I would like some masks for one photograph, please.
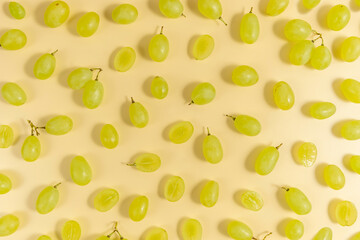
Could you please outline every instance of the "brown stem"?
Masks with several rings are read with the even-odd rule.
[[[225,27],[226,26],[228,25],[222,17],[219,17],[219,20],[224,23]]]
[[[249,12],[250,13],[252,13],[253,9],[253,8],[252,6]]]
[[[162,25],[161,29],[160,34],[163,34],[164,25],[163,27]]]
[[[131,102],[134,103],[136,102],[134,100],[132,96],[131,98]]]
[[[285,190],[285,191],[289,191],[290,189],[286,187],[282,186],[281,188]]]
[[[208,136],[212,135],[211,134],[209,128],[207,126]]]
[[[58,51],[58,49],[53,52],[50,54],[54,56]]]
[[[30,125],[31,129],[31,136],[35,136],[33,135],[39,136],[40,134],[38,130],[39,129],[45,129],[45,127],[38,127],[33,124],[31,120],[27,120]]]
[[[265,240],[268,236],[272,235],[272,232],[270,232],[264,236],[263,240]]]
[[[130,166],[136,166],[136,163],[128,163],[125,165]]]
[[[61,185],[61,182],[58,183],[52,187],[56,188],[55,189],[60,185]]]
[[[225,115],[225,116],[233,119],[234,122],[236,118],[236,117],[229,115]]]
[[[186,18],[186,15],[183,13],[180,15]]]
[[[99,68],[95,70],[98,70],[96,77],[96,78],[93,80],[98,81],[98,79],[100,72],[104,71],[101,69],[103,68]]]
[[[277,150],[284,144],[282,143],[276,147]]]
[[[191,101],[188,105],[192,105],[194,102],[195,101]]]

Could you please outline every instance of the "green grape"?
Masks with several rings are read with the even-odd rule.
[[[324,172],[324,179],[328,186],[335,190],[339,190],[343,188],[345,184],[345,177],[343,173],[340,168],[335,165],[329,165],[325,167]]]
[[[201,14],[207,18],[216,20],[218,19],[224,23],[227,27],[227,23],[223,20],[222,15],[222,6],[220,0],[198,0],[198,8]]]
[[[158,99],[162,99],[165,98],[168,94],[168,85],[165,79],[159,76],[157,76],[152,80],[151,87],[151,92],[154,97]]]
[[[320,2],[320,0],[302,0],[302,2],[305,8],[310,9],[311,9],[317,6]]]
[[[297,155],[299,163],[306,167],[311,167],[315,163],[317,156],[317,150],[316,145],[310,142],[305,142],[301,144],[298,150]]]
[[[289,3],[289,0],[269,0],[268,5],[267,3],[266,14],[267,14],[271,16],[276,16],[280,14],[285,11]]]
[[[94,109],[98,107],[101,103],[103,99],[104,93],[104,88],[102,83],[97,80],[90,80],[85,84],[84,89],[83,95],[82,99],[84,106],[90,109]]]
[[[204,105],[209,103],[215,98],[216,92],[215,87],[211,84],[207,82],[206,82],[198,84],[192,91],[191,98],[192,100],[190,104]]]
[[[310,62],[313,67],[318,70],[323,70],[327,68],[330,64],[332,60],[332,56],[330,51],[326,46],[322,45],[315,48],[314,48]]]
[[[262,198],[260,194],[254,191],[245,191],[241,196],[241,202],[244,207],[250,210],[254,211],[258,211],[263,208],[264,203]]]
[[[245,87],[246,86],[251,86],[257,83],[259,78],[258,74],[255,69],[249,66],[245,65],[242,65],[235,68],[232,73],[232,81],[237,85]]]
[[[291,41],[296,41],[305,40],[309,37],[312,32],[312,30],[311,25],[307,22],[303,20],[299,19],[293,19],[286,23],[285,27],[284,28],[284,33],[286,38]]]
[[[331,30],[338,31],[344,28],[348,23],[350,19],[351,15],[350,11],[349,10],[345,5],[339,4],[330,9],[327,16],[327,25]]]
[[[14,215],[10,214],[3,216],[0,219],[0,237],[8,236],[14,233],[18,228],[20,224],[19,218]]]
[[[10,2],[9,5],[9,9],[11,16],[12,16],[16,19],[23,19],[25,17],[26,13],[25,9],[24,8],[20,3],[16,2]]]
[[[314,45],[312,41],[308,40],[303,40],[296,42],[291,48],[289,55],[290,62],[294,65],[303,65],[309,62],[312,56],[313,51],[314,49]]]
[[[36,204],[36,210],[41,214],[47,214],[54,210],[59,201],[59,196],[60,196],[59,192],[58,187],[61,183],[59,183],[53,186],[49,186],[43,189],[40,193],[37,199]]]
[[[49,5],[46,10],[44,16],[44,21],[46,25],[52,28],[54,28],[58,27],[64,23],[67,19],[68,18],[70,13],[70,9],[68,5],[63,1],[55,1],[50,4]]]
[[[63,115],[59,115],[59,116],[54,117],[48,121],[47,122],[45,128],[47,132],[48,133],[54,135],[62,135],[66,134],[71,131],[71,130],[73,127],[73,123],[72,119],[67,116]]]
[[[149,116],[148,112],[144,106],[141,103],[137,102],[134,101],[132,97],[131,100],[132,102],[129,108],[129,114],[131,122],[134,126],[139,128],[143,128],[148,124],[149,120]]]
[[[106,212],[110,210],[116,205],[119,200],[119,194],[116,189],[106,188],[97,194],[94,199],[94,205],[95,209],[101,212]]]
[[[308,214],[311,210],[312,206],[310,202],[306,196],[300,189],[291,187],[292,188],[282,188],[286,190],[285,194],[285,198],[288,205],[296,214],[300,215],[304,215]]]
[[[40,155],[41,151],[41,144],[37,136],[31,135],[26,138],[22,146],[21,153],[22,157],[25,161],[32,162],[38,159]]]
[[[5,175],[0,173],[0,195],[3,194],[5,194],[9,192],[12,188],[12,182],[10,178]]]
[[[352,226],[355,222],[357,218],[357,210],[355,206],[352,202],[348,201],[342,201],[338,203],[336,207],[335,214],[337,222],[342,226]]]
[[[360,233],[358,233],[354,235],[350,240],[360,240]]]
[[[41,56],[36,62],[34,66],[33,72],[35,77],[38,79],[43,80],[48,79],[52,75],[54,71],[56,66],[56,62],[55,53],[57,53],[58,50],[57,50],[50,54],[48,54],[48,53]]]
[[[9,82],[4,84],[1,90],[2,97],[9,103],[16,106],[20,106],[24,104],[26,102],[27,98],[26,94],[22,88],[17,84],[15,83]]]
[[[112,18],[114,22],[121,24],[129,24],[135,22],[138,16],[138,13],[137,8],[130,4],[120,4],[113,10],[112,14]]]
[[[352,62],[356,60],[360,55],[360,38],[353,36],[344,40],[340,47],[340,55],[341,59],[347,62]]]
[[[283,81],[280,81],[274,85],[273,92],[273,97],[276,105],[282,110],[288,110],[292,108],[295,102],[295,97],[294,93],[289,84]]]
[[[44,235],[40,236],[37,240],[51,240],[51,238],[50,237],[46,235]]]
[[[359,6],[360,6],[360,0],[354,0],[356,5]]]
[[[360,156],[356,155],[352,156],[351,155],[350,162],[350,166],[353,171],[359,174],[360,174]]]
[[[293,240],[297,240],[301,238],[303,236],[304,232],[304,225],[301,221],[294,219],[292,219],[292,220],[288,222],[285,228],[285,234],[288,239]]]
[[[261,130],[261,126],[260,122],[256,119],[250,116],[246,115],[239,115],[235,117],[234,116],[226,115],[226,116],[231,118],[234,122],[234,125],[238,132],[248,136],[255,136],[259,134]]]
[[[0,39],[0,47],[6,50],[18,50],[24,47],[27,41],[27,39],[26,34],[22,31],[18,29],[11,29],[3,34]]]
[[[333,103],[327,102],[316,102],[318,103],[314,103],[310,108],[310,114],[313,118],[320,119],[325,119],[331,117],[336,111],[336,107]]]
[[[93,72],[95,69],[83,68],[77,68],[70,73],[67,79],[67,82],[70,88],[75,89],[75,90],[83,88],[86,83],[91,80],[92,80]]]
[[[360,139],[360,120],[352,120],[350,121],[346,121],[348,122],[344,123],[341,129],[341,136],[346,139],[349,140],[356,140]]]
[[[143,220],[147,213],[149,202],[148,198],[145,196],[138,196],[132,201],[129,207],[129,215],[130,219],[136,222]]]
[[[283,145],[281,143],[279,146],[275,147],[270,146],[263,149],[257,157],[255,163],[255,171],[260,175],[267,175],[272,172],[279,158],[279,153],[278,149]]]
[[[105,124],[102,128],[100,135],[100,139],[103,146],[109,149],[111,149],[115,148],[118,144],[119,140],[119,136],[116,130],[113,125],[109,124]]]
[[[252,231],[246,224],[239,221],[235,221],[235,220],[229,223],[227,227],[227,232],[229,236],[233,239],[238,240],[250,240],[254,239],[253,237],[253,233]]]
[[[177,18],[181,16],[184,16],[183,11],[183,6],[180,0],[159,0],[159,8],[162,14],[165,16],[169,18]]]
[[[341,86],[341,91],[347,100],[348,100],[354,103],[360,103],[360,82],[353,79],[346,79],[342,81]]]
[[[78,222],[77,222],[73,220],[69,220],[63,225],[61,234],[62,238],[62,240],[79,240],[81,236],[81,228]]]
[[[117,71],[121,72],[125,72],[127,71],[133,66],[136,59],[136,53],[134,49],[130,47],[122,47],[116,54],[114,60],[114,66]]]
[[[100,22],[100,18],[98,14],[95,12],[87,12],[89,13],[85,13],[78,21],[77,26],[77,31],[80,36],[85,37],[89,37],[93,35],[97,30]]]
[[[165,198],[169,201],[171,202],[175,202],[181,199],[185,191],[185,185],[184,181],[181,177],[177,176],[171,176],[167,181],[165,185],[164,194]]]
[[[325,227],[321,229],[320,229],[313,239],[314,240],[332,240],[332,230],[330,228],[326,227]]]
[[[184,121],[177,123],[170,127],[169,136],[170,141],[176,144],[181,144],[187,142],[191,137],[194,131],[194,128],[190,121]]]
[[[257,16],[253,13],[252,12],[252,7],[250,11],[250,12],[244,15],[241,21],[240,28],[240,36],[242,41],[248,44],[252,44],[256,42],[259,36],[260,31],[260,27],[259,22]]]
[[[144,240],[168,240],[168,235],[165,229],[158,227],[154,227],[148,231],[147,232],[147,233]]]
[[[182,225],[181,228],[181,235],[183,240],[201,240],[202,238],[202,227],[201,223],[198,220],[194,219],[186,219]]]
[[[0,125],[0,148],[7,148],[9,147],[13,144],[14,140],[14,135],[13,131],[11,127],[7,125]]]
[[[222,160],[223,156],[223,149],[220,140],[215,136],[211,134],[210,133],[209,129],[208,128],[208,133],[204,140],[202,145],[203,153],[204,158],[209,162],[213,164],[219,163]]]
[[[72,180],[77,184],[81,186],[87,185],[91,180],[92,178],[92,171],[91,167],[85,158],[81,156],[77,156],[72,159],[70,166],[70,172]]]
[[[208,181],[204,187],[203,188],[200,194],[200,203],[206,207],[212,207],[217,203],[219,194],[219,184],[215,181]]]
[[[130,166],[134,166],[137,169],[143,172],[153,172],[160,168],[161,164],[161,160],[159,156],[155,154],[151,153],[144,153],[140,155],[135,159],[134,163],[130,163],[126,165]]]
[[[201,35],[196,39],[193,47],[192,52],[193,55],[196,60],[203,60],[209,57],[213,51],[214,49],[215,43],[213,38],[209,35]]]
[[[163,33],[163,25],[161,28],[160,34],[153,36],[149,44],[148,49],[149,55],[151,59],[157,62],[161,62],[165,60],[167,57],[169,53],[169,43],[168,39]]]

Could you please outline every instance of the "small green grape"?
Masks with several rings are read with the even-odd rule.
[[[168,240],[168,235],[165,229],[158,227],[154,227],[148,231],[147,232],[144,240]]]
[[[330,51],[326,46],[322,45],[315,48],[314,48],[310,62],[313,67],[318,70],[323,70],[327,68],[330,64],[332,60],[332,56]]]
[[[251,86],[257,83],[259,78],[258,74],[255,69],[249,66],[243,65],[242,65],[235,68],[232,73],[232,80],[236,85],[245,87],[247,86]]]
[[[148,209],[149,201],[147,197],[145,196],[139,196],[135,198],[130,205],[129,210],[129,215],[130,219],[136,222],[138,222],[144,219],[146,215]]]
[[[216,92],[215,87],[211,84],[207,82],[205,82],[197,85],[193,90],[191,96],[191,100],[192,100],[190,104],[194,103],[195,104],[200,105],[204,105],[209,103],[215,98]]]
[[[131,122],[134,126],[139,128],[143,128],[148,124],[149,120],[149,115],[146,109],[141,103],[137,102],[134,101],[132,97],[131,100],[132,102],[129,108],[129,114]]]
[[[40,236],[37,240],[51,240],[51,238],[50,237],[46,235],[44,235]]]
[[[256,42],[259,36],[260,32],[260,27],[259,22],[257,16],[253,13],[252,12],[252,7],[250,11],[250,12],[244,15],[241,21],[240,28],[240,37],[242,41],[248,44],[252,44]]]
[[[222,15],[222,6],[220,0],[198,0],[198,8],[200,12],[203,16],[207,18],[216,20],[218,19],[224,23],[226,25],[228,24],[223,20]]]
[[[4,174],[1,174],[0,172],[0,195],[8,193],[12,188],[12,182],[10,178]]]
[[[169,53],[169,41],[167,37],[163,34],[163,27],[161,27],[161,29],[160,34],[153,36],[150,42],[148,47],[149,55],[151,59],[157,62],[163,62],[167,57]]]
[[[285,228],[285,234],[288,239],[293,240],[297,240],[301,238],[303,236],[304,232],[304,225],[301,221],[294,219],[292,219],[292,220],[288,222]]]
[[[356,60],[360,55],[360,38],[358,37],[353,36],[346,38],[343,42],[340,47],[340,55],[341,59],[347,62],[352,62]]]
[[[354,0],[356,5],[359,6],[360,6],[360,0]]]
[[[335,190],[339,190],[343,188],[345,184],[345,177],[343,173],[340,168],[335,165],[329,165],[325,167],[324,172],[324,179],[328,186]]]
[[[198,220],[194,219],[186,219],[182,225],[181,227],[181,231],[182,239],[185,240],[201,240],[202,238],[202,226],[200,222]]]
[[[103,146],[109,149],[111,149],[115,148],[118,144],[119,140],[119,136],[114,126],[110,124],[105,124],[102,128],[101,130],[100,137],[101,142]]]
[[[56,62],[55,53],[57,53],[58,50],[57,50],[52,53],[51,54],[47,53],[38,58],[34,66],[33,72],[35,77],[38,79],[43,80],[50,78],[54,71],[56,66]]]
[[[250,210],[254,211],[258,211],[263,208],[264,203],[262,198],[260,194],[254,191],[245,191],[241,196],[241,202],[244,207]]]
[[[325,227],[321,229],[320,229],[313,239],[314,240],[332,240],[332,230],[330,228],[326,227]]]
[[[161,160],[159,156],[155,154],[151,153],[144,153],[140,155],[135,159],[134,163],[130,163],[126,165],[130,166],[134,166],[137,169],[143,172],[153,172],[160,168],[161,164]]]
[[[352,156],[351,155],[350,162],[350,166],[353,171],[359,174],[360,174],[360,156],[356,155]]]
[[[114,66],[117,71],[121,72],[125,72],[129,70],[134,64],[136,59],[136,53],[134,49],[130,47],[123,47],[116,53],[114,61]]]
[[[185,16],[183,13],[183,6],[180,0],[159,0],[159,8],[162,14],[167,17],[170,18],[177,18],[181,16]]]
[[[297,155],[299,163],[306,167],[311,167],[315,163],[317,156],[317,150],[316,145],[310,142],[305,142],[301,144],[298,150]]]
[[[347,100],[348,100],[354,103],[360,103],[360,82],[353,79],[347,79],[343,80],[340,87],[341,91]]]
[[[71,131],[73,127],[73,123],[72,119],[67,116],[63,115],[59,115],[59,116],[54,117],[48,121],[47,122],[45,128],[47,132],[48,133],[54,135],[62,135],[66,134]]]
[[[158,99],[164,99],[168,94],[168,85],[165,79],[159,76],[157,76],[152,80],[151,87],[151,92],[154,97]]]
[[[332,103],[328,102],[316,102],[318,103],[314,103],[310,108],[310,115],[314,118],[319,119],[319,120],[328,118],[335,114],[336,110],[336,106]]]
[[[83,88],[88,81],[92,80],[93,72],[95,69],[83,68],[77,68],[70,73],[68,77],[67,82],[70,88],[75,89],[75,90]]]
[[[245,135],[250,136],[254,136],[258,135],[261,131],[261,126],[260,122],[256,119],[250,116],[246,115],[239,115],[235,117],[234,116],[226,115],[226,116],[231,118],[234,122],[234,125],[237,131]]]
[[[113,21],[119,24],[129,24],[135,22],[138,16],[138,13],[137,8],[130,4],[120,4],[114,9],[112,13],[112,17]]]
[[[25,9],[24,8],[20,3],[16,2],[10,2],[9,5],[9,9],[11,16],[12,16],[16,19],[23,19],[25,17],[26,13]]]
[[[260,175],[267,175],[272,172],[279,158],[279,153],[278,149],[283,145],[281,143],[279,146],[275,147],[270,146],[263,149],[259,154],[256,159],[255,164],[255,171]]]
[[[13,144],[14,140],[14,135],[13,131],[11,127],[7,125],[0,125],[0,148],[7,148],[9,147]]]
[[[24,104],[27,100],[27,96],[23,89],[17,84],[15,83],[9,82],[4,84],[1,90],[1,94],[4,99],[10,104],[14,105],[15,106],[20,106]]]
[[[117,191],[117,190],[110,188],[106,188],[98,193],[95,197],[94,200],[94,205],[95,209],[101,212],[106,212],[110,210],[118,203],[119,199],[119,194]]]
[[[304,65],[308,63],[311,59],[313,52],[314,48],[314,44],[312,41],[308,40],[302,40],[297,42],[290,48],[289,58],[290,62],[294,65]]]
[[[98,107],[102,102],[104,94],[104,89],[103,84],[96,79],[94,80],[87,81],[84,87],[84,89],[82,99],[84,106],[90,109],[94,109]]]
[[[59,195],[59,190],[57,189],[60,184],[59,182],[58,184],[57,184],[53,186],[49,186],[43,189],[40,193],[37,199],[36,204],[36,210],[41,214],[47,214],[54,210],[57,205],[59,201],[60,193]]]
[[[285,190],[285,198],[288,205],[296,214],[300,215],[304,215],[308,214],[311,210],[312,206],[310,202],[306,196],[300,189],[291,187],[292,188],[284,188]]]
[[[238,240],[250,240],[254,239],[253,237],[253,233],[249,226],[242,222],[234,220],[229,223],[227,227],[227,232],[229,236],[233,239]]]
[[[20,222],[17,216],[10,214],[6,215],[5,215],[0,218],[0,237],[8,236],[13,234],[18,228],[20,224]]]
[[[200,194],[200,201],[202,205],[209,208],[214,206],[217,203],[219,195],[219,184],[215,181],[208,181],[203,188]]]
[[[185,183],[183,179],[181,177],[177,176],[171,176],[167,181],[165,185],[164,191],[164,195],[167,200],[171,202],[175,202],[181,199],[185,191]]]
[[[68,4],[63,1],[52,1],[54,2],[50,3],[46,10],[44,14],[44,21],[46,25],[52,28],[54,28],[58,27],[64,23],[68,18],[70,13],[70,9],[68,5]]]
[[[92,177],[92,171],[91,167],[85,158],[81,156],[77,156],[72,159],[70,166],[70,173],[71,177],[74,182],[75,183],[81,186],[85,186],[86,185],[91,181]]]
[[[22,31],[18,29],[13,29],[9,30],[2,35],[0,39],[0,47],[6,50],[18,50],[22,48],[26,45],[27,41],[27,39],[26,34]]]
[[[345,122],[341,128],[341,136],[346,139],[349,140],[356,140],[360,139],[360,120],[351,120],[346,122]]]
[[[267,14],[271,16],[276,16],[280,14],[285,11],[289,3],[289,0],[269,0],[268,5],[267,3],[266,14]]]
[[[89,37],[93,35],[97,30],[100,22],[100,18],[98,14],[95,12],[87,12],[89,13],[85,13],[83,16],[82,15],[78,21],[77,26],[77,31],[80,36],[85,37]]]
[[[320,0],[302,0],[304,7],[308,9],[311,9],[317,6],[320,2]]]
[[[61,234],[62,238],[62,240],[79,240],[81,236],[81,228],[78,222],[77,222],[73,220],[69,220],[63,225]]]
[[[41,151],[41,144],[37,136],[31,135],[26,138],[22,146],[21,153],[22,157],[25,161],[32,162],[38,159],[40,155]]]
[[[192,52],[193,55],[196,60],[203,60],[209,57],[213,51],[214,49],[215,43],[213,38],[209,35],[201,35],[196,39],[193,47]]]
[[[350,19],[351,15],[350,11],[349,10],[345,5],[339,4],[330,9],[327,16],[327,25],[331,30],[338,31],[344,28],[348,23]]]
[[[182,122],[177,123],[170,127],[169,136],[170,141],[176,144],[181,144],[187,142],[191,137],[193,135],[194,129],[193,124],[192,126],[191,122],[186,121],[182,121]]]
[[[338,203],[335,210],[335,214],[337,222],[342,226],[351,226],[356,222],[357,216],[357,210],[355,206],[352,202],[348,201],[342,201]]]
[[[311,25],[307,22],[303,20],[299,19],[293,19],[286,23],[285,27],[284,28],[284,33],[286,38],[291,41],[298,41],[305,40],[309,37],[312,32],[312,30]]]
[[[204,140],[202,145],[203,153],[204,158],[209,162],[213,164],[217,164],[218,163],[222,160],[223,156],[223,149],[220,140],[215,136],[211,134],[210,133],[209,129],[208,128],[208,133]]]
[[[276,83],[273,88],[273,97],[276,105],[282,110],[288,110],[292,108],[295,102],[295,97],[294,93],[289,84],[283,81],[279,81],[281,82]]]
[[[360,232],[356,234],[349,240],[360,240]]]

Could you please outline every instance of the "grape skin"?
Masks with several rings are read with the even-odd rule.
[[[92,77],[93,73],[91,69],[81,67],[83,68],[78,68],[72,71],[69,75],[67,79],[67,82],[70,88],[75,89],[75,90],[83,88],[86,83],[91,80],[92,80]]]
[[[10,214],[6,215],[5,215],[0,218],[0,237],[8,236],[14,233],[18,228],[20,224],[19,218],[17,216]]]
[[[332,60],[332,56],[330,51],[326,46],[322,45],[315,48],[314,48],[310,62],[313,67],[318,70],[323,70],[327,68],[330,64]]]
[[[162,26],[160,34],[153,36],[149,44],[148,49],[149,55],[152,60],[158,62],[163,62],[167,57],[169,53],[169,41],[167,37],[163,34],[163,28]]]
[[[348,201],[342,201],[338,203],[335,210],[335,214],[337,222],[342,226],[352,226],[355,222],[357,218],[357,210],[355,206],[352,202]]]
[[[97,194],[94,199],[94,205],[95,209],[101,212],[106,212],[110,210],[117,204],[119,200],[119,196],[118,192],[114,189],[110,188],[105,188],[107,189],[104,189]]]
[[[320,2],[320,0],[302,0],[303,4],[305,8],[310,9],[315,8]]]
[[[193,126],[190,122],[186,121],[181,121],[183,122],[179,122],[171,126],[169,133],[169,137],[170,141],[176,144],[181,144],[187,142],[191,137],[194,131],[194,127]]]
[[[158,227],[154,227],[147,231],[147,232],[144,240],[168,240],[168,235],[165,229]]]
[[[87,82],[84,87],[82,100],[85,107],[89,108],[90,109],[94,109],[98,107],[99,107],[102,102],[104,94],[104,88],[102,83],[97,80],[91,80]]]
[[[168,94],[168,85],[165,79],[159,76],[157,76],[152,80],[151,87],[151,92],[154,97],[158,99],[164,99]]]
[[[134,65],[136,58],[136,53],[134,49],[130,47],[123,47],[116,53],[114,61],[114,66],[117,71],[121,72],[125,72],[129,70]]]
[[[64,115],[61,115],[54,117],[48,121],[47,120],[46,126],[45,128],[48,133],[54,135],[62,135],[66,134],[71,131],[71,130],[73,127],[73,123],[72,119]]]
[[[321,120],[324,119],[328,118],[335,114],[336,110],[336,106],[332,103],[328,102],[316,102],[318,103],[314,103],[310,108],[310,114],[313,118]]]
[[[130,120],[133,125],[138,128],[143,128],[148,124],[149,120],[149,115],[146,109],[141,103],[137,102],[135,102],[132,98],[132,102],[129,108],[129,114]]]
[[[22,31],[18,29],[11,29],[3,34],[0,39],[0,47],[7,50],[18,50],[22,48],[26,45],[27,41],[27,39],[26,34]]]
[[[10,82],[4,84],[1,90],[1,94],[4,99],[10,104],[14,105],[15,106],[20,106],[24,104],[27,100],[27,96],[25,92],[18,84]]]
[[[207,82],[205,82],[197,85],[193,90],[191,96],[192,103],[199,105],[204,105],[209,103],[214,99],[216,95],[216,91],[214,86],[211,84]]]
[[[267,3],[266,14],[267,14],[271,16],[276,16],[280,14],[285,11],[289,3],[289,0],[269,0],[268,5]]]
[[[201,224],[198,220],[194,219],[186,219],[182,225],[181,228],[181,232],[183,240],[201,240],[202,238],[202,226]]]
[[[219,185],[217,182],[213,181],[208,181],[203,188],[200,194],[200,201],[202,205],[209,208],[214,206],[217,203],[219,195]]]
[[[23,19],[25,17],[26,13],[25,9],[24,8],[20,3],[16,2],[10,2],[9,5],[9,9],[11,16],[12,16],[16,19]]]
[[[34,75],[37,79],[44,80],[48,79],[53,73],[55,69],[56,65],[56,59],[54,56],[54,54],[58,51],[56,51],[50,54],[45,54],[40,57],[39,57],[34,66],[33,73],[34,71]]]
[[[286,192],[285,193],[285,198],[288,205],[296,214],[301,215],[305,215],[311,212],[312,206],[310,202],[306,196],[300,189],[291,187],[293,188],[284,188]]]
[[[341,128],[341,136],[347,140],[356,140],[360,139],[360,120],[352,120],[345,122]]]
[[[324,172],[324,179],[328,186],[335,190],[339,190],[343,188],[345,184],[345,177],[343,173],[340,168],[335,165],[329,165],[325,167]]]
[[[305,142],[300,145],[300,146],[297,153],[298,157],[298,161],[304,166],[306,167],[310,167],[315,163],[317,156],[317,150],[316,145],[310,142]]]
[[[233,239],[238,240],[249,240],[253,239],[253,233],[252,231],[246,224],[239,221],[234,220],[229,223],[227,227],[227,232],[229,236]]]
[[[22,146],[21,153],[22,157],[25,161],[32,162],[38,159],[40,155],[41,151],[41,144],[37,136],[28,136],[25,140]]]
[[[250,86],[251,86],[257,83],[259,78],[258,74],[255,69],[249,66],[245,65],[242,65],[235,68],[232,73],[232,80],[236,85],[245,87]]]
[[[8,193],[12,188],[12,182],[10,178],[4,174],[0,173],[0,195]]]
[[[259,134],[261,130],[261,126],[260,122],[256,119],[250,116],[246,115],[239,115],[235,117],[233,117],[229,116],[233,119],[234,123],[234,125],[237,131],[245,135],[250,136],[255,136]]]
[[[260,32],[260,27],[258,19],[256,15],[250,11],[250,12],[244,15],[241,21],[240,28],[240,36],[243,42],[247,43],[248,44],[252,44],[256,42],[259,36]]]
[[[350,166],[353,171],[359,174],[360,174],[360,156],[356,155],[352,156],[351,155],[350,162]]]
[[[74,182],[75,183],[81,186],[85,186],[86,185],[91,181],[92,177],[92,170],[89,164],[84,157],[80,156],[77,156],[72,159],[70,166],[70,173],[71,177]]]
[[[137,17],[138,17],[138,13],[137,8],[130,4],[120,4],[113,10],[112,14],[112,18],[115,23],[122,24],[130,24],[136,21]]]
[[[135,198],[130,205],[129,210],[129,215],[130,219],[136,222],[138,222],[144,219],[146,215],[148,209],[149,201],[147,197],[145,196],[139,196]]]
[[[115,148],[118,144],[119,140],[119,136],[114,126],[110,124],[105,124],[102,128],[101,130],[100,137],[101,142],[103,146],[109,149],[111,149]]]
[[[49,186],[43,189],[40,193],[37,199],[36,204],[36,210],[41,214],[47,214],[54,210],[59,200],[59,192],[57,188],[58,184],[54,186]]]
[[[213,38],[209,35],[200,35],[195,41],[192,51],[193,57],[197,60],[203,60],[209,57],[213,51],[214,49],[215,43]]]
[[[68,18],[70,13],[70,9],[68,5],[63,1],[55,1],[51,3],[50,3],[46,10],[44,14],[44,21],[46,25],[52,28],[54,28],[58,27],[64,23],[67,19]]]
[[[281,145],[277,146],[279,147],[272,147],[272,146],[264,148],[259,154],[256,159],[255,164],[255,171],[260,175],[267,175],[272,172],[279,158],[279,153],[278,149]]]
[[[89,37],[93,35],[97,30],[100,22],[100,18],[98,14],[95,12],[87,12],[89,13],[85,13],[78,21],[77,26],[77,31],[80,36],[85,37]]]
[[[219,0],[198,0],[198,8],[201,14],[207,18],[216,20],[217,19],[221,19],[219,20],[223,21],[221,15],[222,17],[222,6]]]
[[[343,80],[340,87],[341,91],[347,100],[348,100],[354,103],[360,103],[360,82],[353,79],[347,79]]]
[[[183,7],[182,3],[178,0],[159,0],[159,8],[162,14],[165,16],[169,18],[177,18],[183,15]]]
[[[273,91],[273,95],[275,103],[281,110],[288,110],[292,108],[295,102],[295,96],[293,91],[290,86],[290,85],[283,81],[280,81],[274,85]]]
[[[208,134],[203,141],[202,148],[203,155],[206,160],[210,163],[215,164],[219,163],[222,160],[223,156],[223,149],[220,140],[215,136],[208,133]]]
[[[314,47],[314,45],[312,41],[308,40],[302,40],[297,42],[290,48],[289,58],[290,62],[294,65],[304,65],[308,63],[311,59],[313,53]]]
[[[81,236],[81,228],[78,222],[77,222],[73,220],[69,220],[63,225],[61,234],[62,238],[62,240],[79,240]]]
[[[284,28],[284,33],[286,38],[291,41],[297,41],[306,40],[310,35],[312,31],[311,25],[305,21],[300,19],[293,19],[286,23],[285,27]]]
[[[320,229],[316,235],[313,240],[332,240],[332,230],[330,228],[326,227],[325,227],[321,229]]]
[[[331,30],[338,31],[344,28],[348,23],[350,19],[351,15],[350,11],[349,10],[345,5],[339,4],[330,9],[327,16],[327,25]]]
[[[180,200],[182,197],[185,191],[185,185],[184,181],[181,177],[177,176],[171,176],[166,182],[164,191],[164,195],[167,200],[171,202],[175,202]]]
[[[13,131],[11,127],[7,125],[0,125],[0,148],[7,148],[9,147],[13,144],[14,140],[14,135]]]
[[[352,62],[356,60],[360,55],[360,38],[353,36],[351,36],[344,40],[340,47],[340,53],[341,59],[347,62]]]
[[[292,219],[292,220],[288,222],[285,228],[285,233],[288,239],[293,240],[297,240],[301,238],[303,236],[304,232],[304,225],[301,221],[294,219]]]
[[[50,237],[46,235],[44,235],[40,236],[37,240],[51,240],[51,238]]]
[[[144,153],[136,157],[134,164],[127,164],[130,166],[135,166],[136,168],[137,169],[143,172],[153,172],[160,168],[161,164],[161,160],[159,156],[155,154],[151,153]]]

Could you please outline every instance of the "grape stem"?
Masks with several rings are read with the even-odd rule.
[[[284,144],[282,143],[276,147],[277,150]]]
[[[253,9],[253,8],[252,6],[249,12],[250,13],[252,13]]]
[[[55,189],[60,185],[61,185],[61,182],[58,183],[53,186]]]
[[[236,117],[229,115],[225,115],[225,116],[233,119],[234,122],[236,118]]]
[[[163,32],[164,26],[161,26],[161,30],[160,33],[162,36]]]
[[[103,68],[93,68],[89,70],[92,70],[90,71],[98,70],[97,74],[94,80],[97,81],[98,81],[98,79],[100,72],[104,71],[101,69]]]
[[[208,126],[207,128],[208,134],[206,135],[210,136],[211,134]]]
[[[270,232],[264,236],[263,240],[265,240],[268,236],[272,235],[272,232]],[[251,239],[256,240],[258,239],[254,237]]]
[[[186,15],[183,13],[180,15],[186,18]]]
[[[225,27],[226,26],[228,25],[222,17],[219,17],[219,20],[224,23]]]
[[[317,38],[313,39],[312,41],[313,43],[319,39],[321,39],[322,43],[321,42],[321,46],[324,46],[324,40],[322,34],[314,30],[312,30],[315,35],[317,35]]]
[[[195,102],[193,101],[191,101],[188,105],[190,106],[191,105]]]
[[[286,187],[282,186],[284,187],[280,187],[286,191],[289,191],[290,189]]]
[[[128,163],[125,165],[130,166],[136,166],[136,163]]]
[[[132,96],[131,98],[131,102],[134,103],[136,102],[134,100]]]
[[[33,124],[31,120],[27,120],[30,125],[31,129],[31,136],[35,136],[33,135],[39,136],[40,134],[38,130],[39,129],[45,129],[45,127],[38,127]]]
[[[53,52],[50,54],[54,56],[58,51],[58,49]]]

